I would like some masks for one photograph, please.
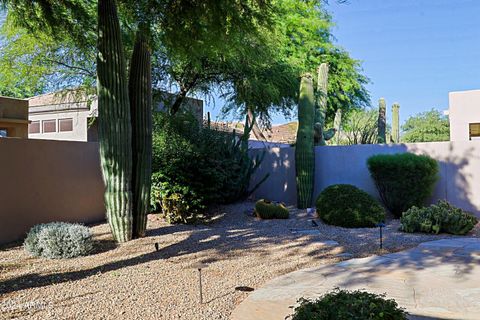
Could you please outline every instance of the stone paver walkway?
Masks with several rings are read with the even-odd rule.
[[[347,260],[340,263],[297,271],[272,280],[263,287],[255,291],[235,309],[231,317],[232,320],[250,320],[254,319],[271,320],[281,320],[292,313],[292,307],[300,297],[315,298],[336,287],[352,290],[361,289],[376,293],[386,293],[388,298],[392,298],[409,312],[411,319],[480,319],[480,239],[470,238],[453,238],[424,243],[413,249],[397,253],[358,259]]]

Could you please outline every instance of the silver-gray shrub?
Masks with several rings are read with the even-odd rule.
[[[93,249],[93,242],[92,235],[88,227],[79,224],[75,224],[60,222],[55,222],[51,223],[36,225],[30,229],[24,242],[24,249],[31,255],[39,257],[39,256],[52,259],[73,258],[79,256],[88,255]]]

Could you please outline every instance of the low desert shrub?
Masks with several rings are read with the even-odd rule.
[[[362,291],[352,291],[340,290],[338,288],[316,300],[299,299],[299,306],[295,308],[294,313],[289,319],[294,320],[336,320],[340,319],[345,320],[407,320],[407,313],[392,299],[386,299],[384,295],[379,295]]]
[[[317,213],[322,220],[328,224],[344,227],[352,228],[359,227],[374,227],[380,222],[385,220],[385,213],[383,207],[371,196],[367,193],[352,185],[344,184],[336,184],[328,187],[321,192],[316,201],[316,205]]]
[[[436,182],[438,178],[438,164],[435,160],[425,155],[417,155],[410,153],[403,153],[399,154],[387,154],[375,155],[369,158],[367,162],[370,173],[375,182],[377,188],[383,203],[388,210],[397,217],[401,217],[402,213],[413,206],[423,206],[425,202],[432,194]]]
[[[277,204],[271,202],[267,200],[261,199],[256,202],[255,207],[255,213],[257,217],[264,219],[289,219],[289,210],[285,206],[285,205],[281,203]]]
[[[404,212],[400,220],[402,230],[410,233],[417,232],[432,233],[436,234],[441,233],[448,233],[458,235],[464,235],[471,231],[478,222],[478,219],[472,214],[453,206],[446,201],[440,200],[436,205],[432,205],[428,207],[419,208],[415,206]]]
[[[93,244],[92,235],[88,227],[82,225],[59,222],[43,224],[36,225],[30,229],[24,242],[24,249],[31,255],[39,257],[39,256],[52,259],[72,258],[89,254],[93,249]]]

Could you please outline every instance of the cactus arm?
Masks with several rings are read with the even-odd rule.
[[[314,123],[319,125],[315,127],[315,136],[317,137],[315,140],[315,145],[326,145],[324,137],[325,126],[325,122],[327,107],[328,81],[328,74],[329,68],[327,63],[323,63],[318,67],[317,89],[315,103],[315,116]]]
[[[298,208],[303,209],[309,207],[312,203],[314,180],[314,116],[315,112],[314,107],[314,94],[311,74],[306,74],[301,78],[300,94],[298,108],[298,121],[299,121],[295,151],[296,174],[297,186],[297,204]]]
[[[144,237],[146,232],[147,216],[149,211],[151,180],[152,144],[152,95],[151,64],[151,55],[147,37],[149,27],[143,24],[138,30],[131,61],[129,82],[130,104],[132,127],[132,140],[133,160],[132,180],[133,198],[133,238]]]
[[[132,163],[130,112],[125,62],[119,22],[116,7],[114,0],[98,0],[98,6],[97,75],[98,109],[99,142],[102,174],[105,184],[105,198],[106,214],[114,239],[119,242],[126,242],[132,238],[132,198],[131,185]]]
[[[336,112],[334,120],[334,128],[336,132],[336,145],[339,145],[340,141],[341,119],[342,121],[342,110],[340,109],[339,108]],[[335,133],[334,134],[335,136]]]
[[[387,142],[386,135],[386,103],[384,98],[380,98],[379,101],[379,109],[378,122],[377,126],[378,132],[377,143],[381,144]]]

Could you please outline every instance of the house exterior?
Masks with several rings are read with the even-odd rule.
[[[28,138],[28,100],[3,97],[0,96],[0,137]]]
[[[93,142],[98,141],[98,129],[96,120],[98,113],[98,105],[96,95],[90,95],[76,91],[62,91],[64,92],[51,93],[33,97],[28,100],[28,118],[30,122],[28,129],[28,137],[31,139],[39,139]],[[187,97],[183,104],[183,108],[192,111],[199,121],[203,121],[203,101]],[[163,101],[167,101],[173,95],[163,92],[159,92],[154,104],[157,111],[163,111],[166,109]]]
[[[448,112],[450,124],[450,141],[459,141],[480,140],[480,90],[470,90],[468,91],[449,92],[449,110]]]

